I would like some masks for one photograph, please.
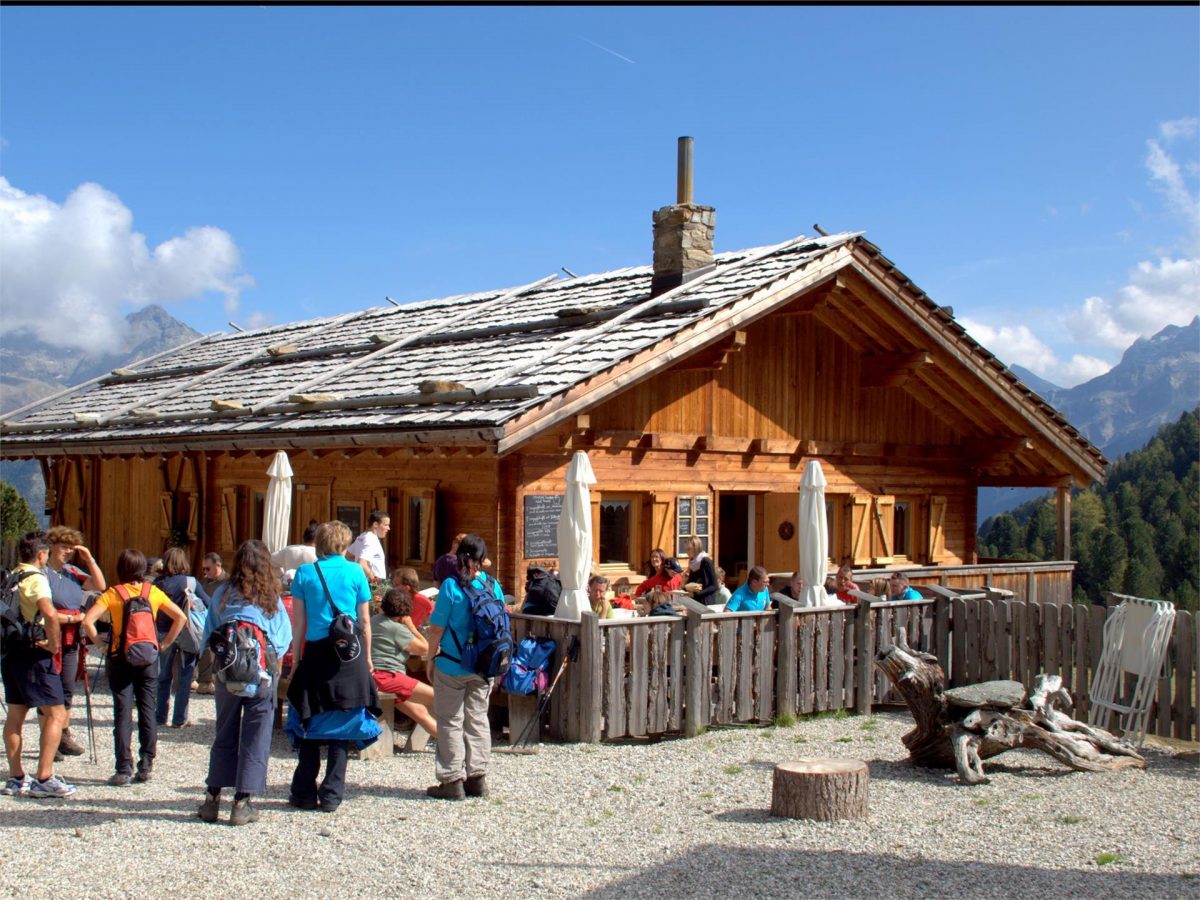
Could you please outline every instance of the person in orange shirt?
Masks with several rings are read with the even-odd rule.
[[[160,651],[171,646],[187,621],[186,614],[157,587],[150,586],[145,600],[150,605],[150,620],[146,643],[153,641],[155,649],[143,648],[153,661],[139,665],[127,657],[125,610],[133,604],[128,598],[139,598],[147,577],[147,560],[137,549],[124,549],[117,561],[117,584],[100,595],[84,617],[82,625],[90,641],[100,643],[94,623],[107,611],[112,621],[112,639],[107,656],[107,671],[113,696],[115,772],[108,780],[109,785],[126,786],[132,781],[145,782],[150,780],[156,752],[157,732],[155,714]],[[138,710],[139,758],[136,775],[133,771],[131,746],[132,734],[132,708],[135,697]],[[170,627],[162,641],[158,644],[153,620],[161,612],[170,619]]]
[[[673,591],[680,590],[683,582],[682,574],[674,571],[670,568],[669,559],[664,550],[657,548],[651,551],[650,558],[651,575],[642,581],[636,588],[634,598],[640,597],[648,591],[657,588],[669,593]]]

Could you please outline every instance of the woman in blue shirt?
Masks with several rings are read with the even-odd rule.
[[[288,693],[289,710],[286,730],[299,754],[288,802],[294,807],[332,812],[342,803],[349,744],[362,748],[374,742],[382,731],[376,719],[382,712],[371,670],[370,589],[363,569],[343,556],[352,539],[349,528],[338,520],[320,525],[314,538],[318,561],[299,566],[292,581],[293,611],[292,651],[295,662]],[[360,651],[353,660],[341,661],[329,635],[336,611],[358,619]],[[322,744],[328,748],[324,779],[318,788]]]
[[[489,590],[504,604],[504,594],[499,584],[481,569],[488,552],[483,539],[476,535],[466,535],[457,548],[458,575],[443,582],[430,620],[429,643],[433,657],[434,713],[438,728],[435,761],[437,784],[427,788],[427,795],[438,799],[461,800],[467,796],[487,797],[489,791],[486,778],[490,757],[491,737],[487,714],[492,683],[461,664],[464,649],[471,637],[471,602],[466,593]]]
[[[280,598],[280,586],[266,546],[258,539],[242,543],[235,556],[229,579],[212,605],[203,634],[204,646],[217,628],[230,621],[250,622],[260,629],[275,655],[274,669],[254,696],[237,696],[228,691],[223,680],[215,679],[216,735],[211,749],[205,796],[198,816],[209,823],[218,820],[221,788],[232,787],[235,791],[229,822],[232,826],[257,821],[260,813],[250,803],[251,795],[261,794],[265,787],[277,690],[278,662],[286,652],[292,641],[291,621]]]

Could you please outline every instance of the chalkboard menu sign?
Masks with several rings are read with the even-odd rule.
[[[557,525],[562,512],[563,494],[531,494],[524,497],[524,554],[526,558],[553,558],[558,556],[557,537]]]

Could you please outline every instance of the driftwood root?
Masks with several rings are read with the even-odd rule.
[[[1071,707],[1072,699],[1058,675],[1039,674],[1029,694],[1028,705],[1008,709],[966,708],[949,704],[945,696],[946,676],[934,656],[909,648],[903,630],[899,630],[896,644],[879,652],[876,663],[905,699],[917,727],[902,737],[914,764],[928,767],[954,769],[965,784],[987,783],[982,761],[999,754],[1021,747],[1043,751],[1074,770],[1097,772],[1144,766],[1144,758],[1127,742],[1106,731],[1075,720],[1057,707]]]

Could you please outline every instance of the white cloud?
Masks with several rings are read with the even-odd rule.
[[[1196,117],[1184,117],[1178,119],[1160,123],[1160,133],[1165,140],[1172,141],[1178,138],[1186,138],[1196,135],[1200,128],[1200,120]]]
[[[227,231],[209,226],[191,228],[149,250],[144,235],[133,230],[133,214],[115,194],[92,182],[78,186],[60,206],[45,196],[24,193],[0,176],[0,247],[4,258],[0,294],[6,331],[28,329],[41,339],[65,345],[94,348],[116,342],[127,309],[199,297],[211,291],[223,295],[228,314],[236,310],[241,292],[254,281],[242,272],[239,250]]]
[[[1059,386],[1069,387],[1102,374],[1111,368],[1111,364],[1101,359],[1083,354],[1074,354],[1069,360],[1063,360],[1025,325],[995,327],[963,317],[959,322],[980,343],[1007,365],[1019,365]]]
[[[1182,219],[1186,230],[1179,243],[1180,256],[1162,255],[1155,259],[1141,261],[1129,272],[1126,283],[1110,297],[1087,297],[1078,308],[1065,316],[1065,324],[1072,337],[1081,342],[1122,350],[1139,337],[1150,337],[1168,324],[1185,325],[1200,312],[1200,202],[1188,179],[1196,176],[1197,167],[1193,161],[1182,166],[1163,144],[1193,137],[1200,128],[1200,120],[1189,117],[1161,123],[1160,133],[1163,143],[1153,139],[1147,141],[1146,169],[1150,178],[1150,185],[1165,198],[1168,210]]]

